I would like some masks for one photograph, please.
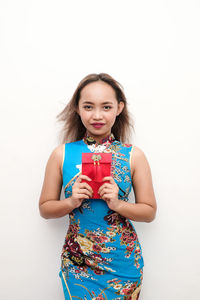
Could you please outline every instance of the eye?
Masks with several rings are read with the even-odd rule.
[[[86,105],[83,107],[87,110],[89,110],[93,107],[90,105]]]
[[[112,108],[111,106],[104,106],[105,110],[108,110]]]

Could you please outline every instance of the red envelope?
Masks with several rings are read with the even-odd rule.
[[[101,198],[98,192],[99,187],[104,183],[110,181],[102,181],[103,178],[107,176],[111,176],[111,171],[112,153],[82,153],[82,174],[87,176],[92,179],[92,181],[82,180],[82,182],[86,182],[92,187],[93,191],[92,199],[99,199]]]

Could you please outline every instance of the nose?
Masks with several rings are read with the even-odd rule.
[[[99,109],[95,109],[97,110],[94,110],[93,115],[93,119],[97,120],[102,119],[102,114],[100,110]]]

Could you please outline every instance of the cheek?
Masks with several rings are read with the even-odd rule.
[[[110,123],[114,124],[116,119],[116,113],[115,112],[111,112],[111,114],[110,112],[108,116],[107,114],[107,119]]]
[[[81,113],[80,111],[80,117],[83,123],[87,122],[90,118],[90,113],[86,111],[82,111]]]

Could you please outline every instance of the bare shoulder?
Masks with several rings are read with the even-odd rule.
[[[149,164],[146,156],[142,149],[135,145],[133,145],[131,153],[131,164],[132,176],[133,176],[137,169],[143,167],[149,168]]]
[[[131,172],[133,188],[135,196],[135,202],[137,203],[141,203],[146,204],[152,207],[153,209],[152,213],[152,217],[148,220],[152,221],[155,216],[157,206],[156,204],[156,200],[154,192],[152,177],[150,166],[146,156],[141,148],[137,147],[138,146],[134,146],[132,147],[131,156],[131,166],[132,164]]]
[[[61,170],[63,155],[64,145],[60,145],[54,148],[50,155],[46,165],[44,180],[42,189],[40,197],[39,204],[41,205],[45,202],[52,199],[59,199],[62,186],[62,170]]]
[[[133,145],[132,150],[132,160],[138,160],[145,159],[146,157],[142,149],[135,145]]]
[[[62,167],[64,156],[64,152],[65,144],[61,144],[59,145],[53,149],[53,150],[50,156],[49,161],[53,161],[57,164],[61,171],[62,174]]]
[[[134,153],[134,156],[140,156],[144,155],[144,153],[142,149],[135,145],[131,146],[133,147],[133,149],[132,153]]]
[[[56,156],[56,157],[60,157],[61,156],[62,157],[65,144],[61,144],[59,145],[53,149],[52,154]]]

